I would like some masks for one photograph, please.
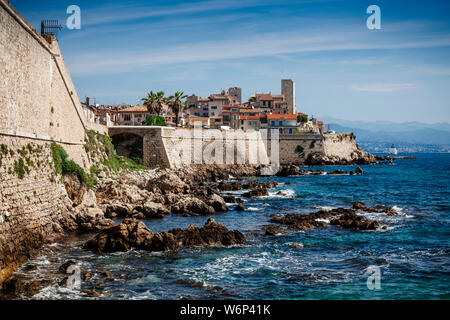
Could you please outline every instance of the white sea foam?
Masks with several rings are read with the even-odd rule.
[[[320,222],[324,222],[328,224],[330,223],[330,220],[328,219],[317,218],[316,220],[315,218],[315,221]]]
[[[330,210],[335,209],[339,207],[329,206],[314,206],[311,208],[327,211],[332,211]]]
[[[245,210],[250,211],[260,211],[264,210],[263,208],[253,207],[249,207]]]
[[[273,192],[269,192],[269,195],[267,196],[262,196],[258,198],[261,198],[271,199],[284,198],[295,198],[295,191],[292,189],[283,189],[285,190],[281,190]],[[284,192],[282,193],[284,194],[276,194],[280,191]]]

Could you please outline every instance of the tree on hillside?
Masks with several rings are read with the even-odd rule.
[[[178,91],[172,96],[170,96],[168,100],[171,102],[170,106],[171,110],[175,113],[176,117],[176,126],[178,125],[180,112],[181,114],[183,110],[186,106],[186,103],[182,100],[186,98],[187,96],[186,94],[185,96],[183,91]]]

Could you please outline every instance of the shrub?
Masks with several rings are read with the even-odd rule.
[[[295,150],[296,152],[301,153],[304,151],[304,147],[300,144],[298,145],[297,146]]]
[[[143,121],[142,125],[151,126],[166,126],[167,124],[165,118],[160,116],[152,116],[147,119]]]
[[[308,119],[306,115],[298,115],[297,118],[297,122],[302,123],[304,123],[308,121]]]
[[[8,152],[8,148],[6,144],[1,144],[1,152],[6,155],[7,155]]]
[[[55,175],[61,175],[73,173],[76,173],[80,180],[81,181],[86,184],[88,188],[91,188],[98,183],[94,176],[92,172],[88,175],[83,168],[76,163],[72,160],[68,160],[68,155],[66,151],[59,145],[53,142],[51,146],[52,155],[54,163],[55,171]]]

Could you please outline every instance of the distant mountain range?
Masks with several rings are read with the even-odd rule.
[[[398,147],[403,147],[410,152],[417,152],[420,150],[430,152],[448,152],[450,149],[450,123],[439,123],[431,124],[416,122],[410,122],[398,123],[383,121],[368,122],[343,120],[330,117],[319,117],[326,124],[330,124],[330,129],[339,132],[352,132],[356,135],[358,143],[365,146],[370,149],[379,151],[387,148],[387,145],[394,144]]]

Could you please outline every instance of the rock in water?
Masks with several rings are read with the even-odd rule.
[[[375,230],[381,227],[378,222],[369,220],[362,216],[358,216],[354,211],[350,212],[350,211],[332,220],[331,219],[330,224],[334,225],[338,225],[344,228],[354,230]]]
[[[265,187],[261,187],[250,191],[243,194],[242,195],[242,196],[247,197],[253,197],[268,196],[269,194],[266,188]]]
[[[223,224],[216,222],[213,218],[209,218],[206,222],[203,227],[196,227],[195,225],[191,225],[188,229],[184,230],[179,228],[170,230],[168,234],[172,234],[176,238],[177,242],[182,242],[183,245],[188,246],[206,246],[210,245],[223,246],[238,244],[244,244],[246,240],[244,235],[240,232],[236,230],[229,231]]]
[[[235,208],[236,211],[245,211],[245,207],[243,203],[239,203]]]
[[[224,199],[218,195],[216,194],[212,194],[206,202],[209,206],[213,207],[216,212],[224,211],[228,211],[228,208]]]
[[[208,205],[203,201],[197,198],[191,197],[185,197],[181,198],[171,206],[171,212],[175,214],[192,215],[203,215],[214,214],[215,210],[212,206]]]
[[[99,252],[104,252],[104,253],[120,251],[127,251],[133,248],[150,251],[166,251],[170,250],[174,251],[178,249],[178,244],[173,235],[165,232],[159,233],[154,233],[146,227],[144,223],[135,219],[129,218],[124,220],[121,224],[105,230],[100,233],[94,238],[85,244],[83,248]]]
[[[360,167],[358,167],[355,169],[355,173],[358,174],[364,174],[364,172],[362,168]]]

